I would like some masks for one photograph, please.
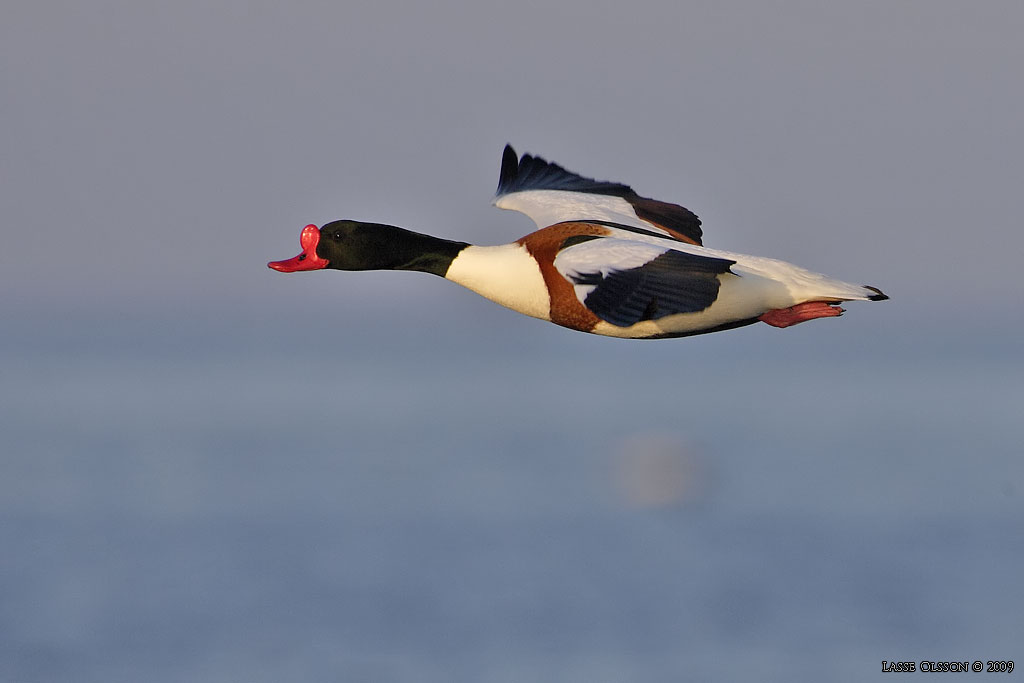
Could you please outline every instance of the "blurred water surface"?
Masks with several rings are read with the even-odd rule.
[[[632,343],[575,335],[529,321],[507,324],[497,308],[484,308],[478,331],[424,314],[401,329],[384,316],[352,326],[323,322],[130,317],[89,323],[31,317],[12,327],[2,343],[0,498],[0,681],[493,681],[862,680],[880,671],[882,659],[1024,659],[1024,457],[1024,375],[1008,334],[996,331],[950,339],[919,329],[899,341],[876,341],[851,319],[783,332],[755,328],[688,340]]]

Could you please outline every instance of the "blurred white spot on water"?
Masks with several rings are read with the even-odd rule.
[[[706,496],[709,480],[706,463],[699,450],[678,436],[667,433],[638,433],[625,438],[615,451],[613,474],[616,490],[621,501],[627,505],[638,507],[655,507],[672,506],[693,502]]]

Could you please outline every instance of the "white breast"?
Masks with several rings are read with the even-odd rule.
[[[445,277],[501,305],[520,313],[545,320],[550,320],[550,297],[539,266],[524,246],[515,243],[497,246],[469,246],[462,250],[449,267]]]

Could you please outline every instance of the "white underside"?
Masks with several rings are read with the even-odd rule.
[[[757,317],[770,310],[782,309],[810,301],[868,300],[872,292],[861,286],[831,278],[779,260],[711,249],[613,229],[615,236],[622,239],[588,241],[565,250],[556,258],[556,267],[562,272],[608,270],[607,264],[617,262],[607,257],[613,256],[627,267],[639,267],[670,248],[695,255],[732,260],[731,272],[719,276],[720,288],[717,298],[708,308],[700,312],[670,315],[653,321],[644,321],[629,327],[620,327],[602,322],[594,329],[595,333],[611,336],[632,338],[695,332]],[[577,295],[582,302],[591,288],[578,288]],[[604,263],[604,269],[594,267]]]
[[[670,315],[656,320],[644,321],[628,327],[619,327],[602,321],[594,328],[594,333],[615,337],[640,338],[670,334],[687,334],[757,317],[769,310],[795,305],[780,285],[756,276],[739,276],[724,274],[719,277],[721,284],[718,296],[711,306],[700,312]]]
[[[594,265],[616,263],[612,256],[631,267],[638,267],[668,249],[672,249],[700,256],[728,259],[736,262],[727,273],[720,275],[720,290],[713,304],[701,312],[670,315],[653,321],[644,321],[629,327],[620,327],[600,322],[594,332],[602,335],[632,338],[695,332],[757,317],[770,310],[782,309],[810,301],[866,300],[874,293],[861,286],[831,278],[779,260],[711,249],[612,228],[615,240],[592,240],[564,250],[555,261],[560,272],[567,272],[570,268],[594,272]],[[577,291],[577,297],[585,298],[587,291]]]
[[[861,286],[834,279],[779,260],[709,249],[676,241],[611,228],[614,237],[592,240],[568,248],[559,253],[554,266],[564,275],[575,272],[603,272],[640,267],[668,249],[735,261],[730,273],[720,275],[720,290],[714,303],[703,311],[666,316],[655,321],[644,321],[629,327],[619,327],[601,321],[593,331],[606,336],[635,338],[694,332],[757,317],[770,310],[782,309],[810,301],[866,300],[874,293]],[[550,321],[550,297],[538,264],[523,245],[513,243],[499,246],[468,246],[454,259],[445,277],[515,312]],[[592,286],[576,286],[577,297],[583,303]]]

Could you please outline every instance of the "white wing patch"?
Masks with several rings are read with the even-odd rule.
[[[613,272],[638,268],[652,261],[670,249],[645,242],[611,238],[597,238],[564,249],[557,254],[553,265],[561,275],[570,282],[574,282],[580,275],[600,273],[602,277],[606,277]],[[575,293],[581,303],[585,302],[586,298],[597,286],[590,284],[574,284]]]
[[[636,227],[662,235],[670,239],[675,239],[671,233],[649,222],[639,218],[630,202],[616,196],[559,190],[525,190],[502,195],[495,198],[493,205],[499,208],[521,212],[531,218],[538,228],[544,228],[558,223],[572,221],[606,221]]]

